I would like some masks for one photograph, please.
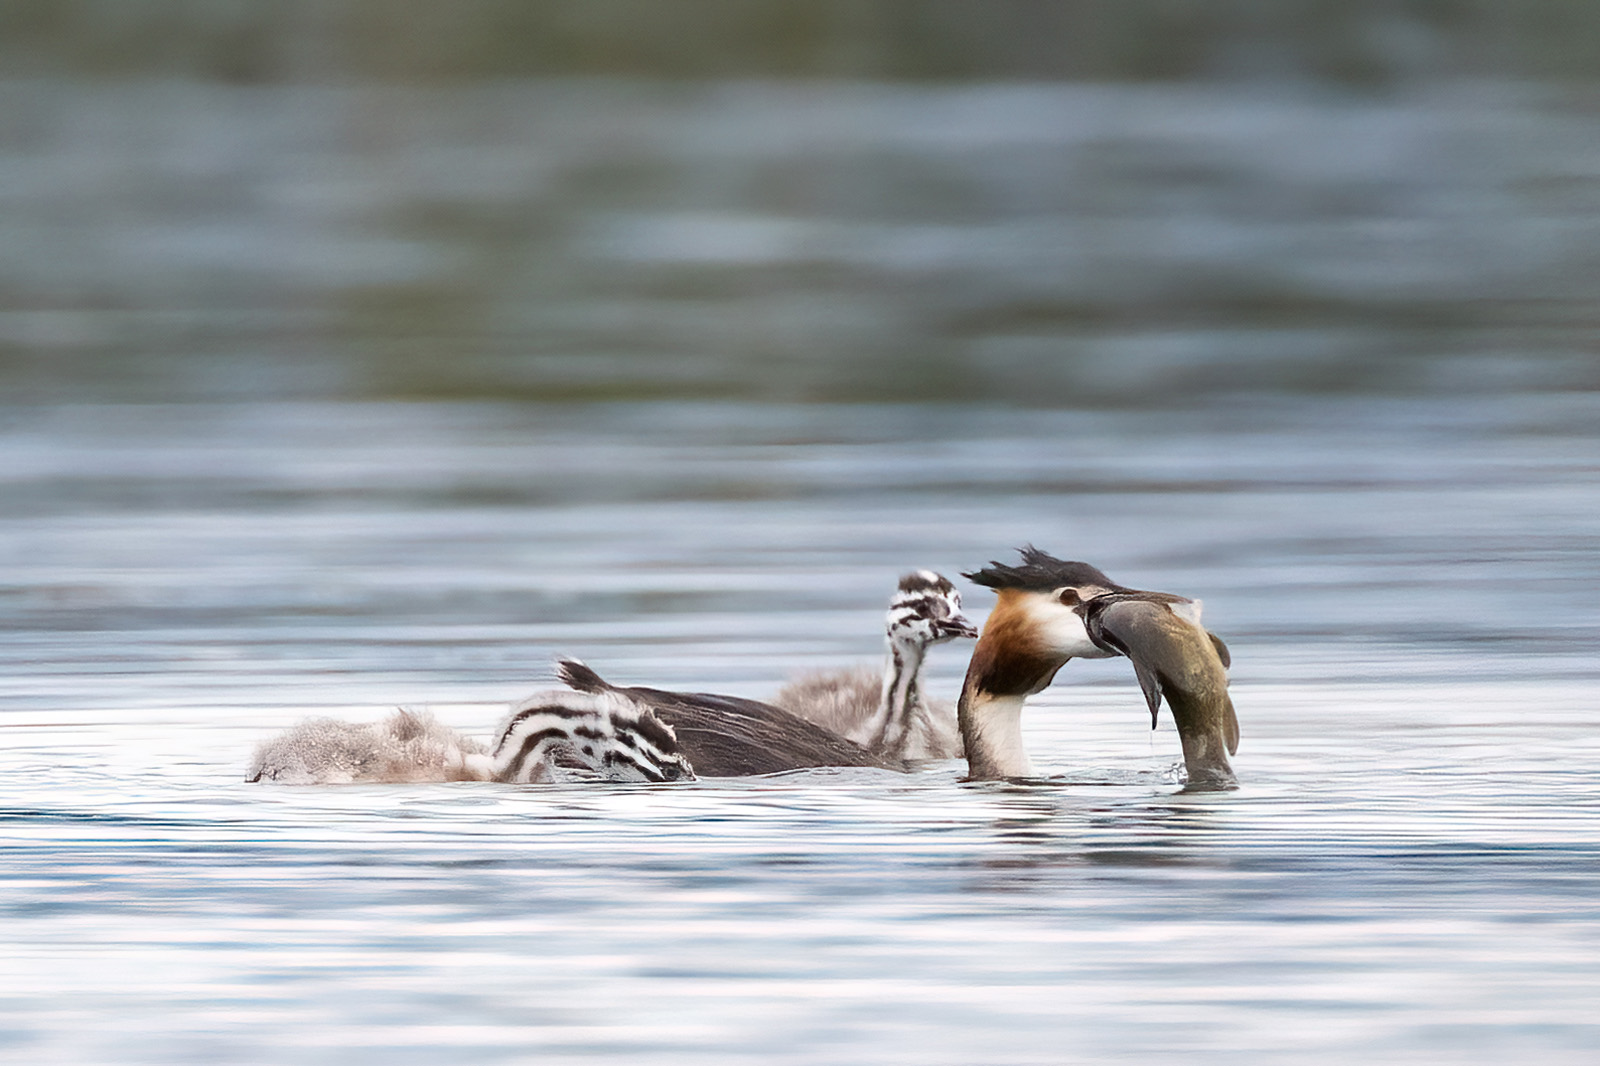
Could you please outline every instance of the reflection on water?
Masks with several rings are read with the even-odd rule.
[[[1596,637],[1596,401],[1576,394],[1465,399],[1279,399],[1180,411],[1062,412],[947,406],[320,404],[6,407],[0,417],[0,670],[1,911],[0,1039],[13,1057],[35,1062],[524,1061],[534,1056],[668,1062],[1140,1062],[1178,1053],[1208,1061],[1587,1061],[1597,1043],[1600,744],[1592,728]],[[875,657],[884,595],[903,568],[971,569],[1025,541],[1097,562],[1122,581],[1203,596],[1209,623],[1232,645],[1243,737],[1238,794],[1178,794],[1179,747],[1166,715],[1155,734],[1125,663],[1072,663],[1026,718],[1040,783],[963,785],[953,764],[911,776],[851,769],[669,787],[420,786],[299,789],[241,783],[251,744],[307,712],[374,718],[394,703],[431,703],[448,723],[481,733],[503,703],[539,686],[553,654],[578,653],[619,679],[769,696],[794,671]],[[946,646],[930,662],[932,691],[953,694],[964,656]],[[988,594],[968,588],[969,614],[983,614]]]

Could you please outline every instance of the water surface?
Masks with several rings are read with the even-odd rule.
[[[391,1062],[572,1060],[674,1062],[1145,1062],[1167,1053],[1211,1061],[1589,1062],[1600,1043],[1600,798],[1595,712],[1599,403],[1587,394],[1345,400],[1244,395],[1200,409],[1082,412],[939,405],[280,403],[7,406],[0,414],[0,645],[1,1047],[28,1062]],[[1204,598],[1208,623],[1231,643],[1242,736],[1236,794],[1180,794],[1178,743],[1166,716],[1154,734],[1125,662],[1071,663],[1024,721],[1044,784],[963,784],[953,763],[910,776],[853,769],[668,786],[261,787],[240,781],[252,744],[310,712],[370,719],[403,702],[483,733],[504,703],[546,684],[552,656],[577,653],[616,679],[766,696],[798,670],[874,659],[887,592],[905,568],[971,569],[1025,541],[1098,564],[1120,581]],[[964,649],[934,655],[932,689],[953,696]],[[988,610],[989,593],[963,585],[974,618]]]

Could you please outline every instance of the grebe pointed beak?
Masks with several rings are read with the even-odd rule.
[[[978,629],[967,619],[960,614],[950,617],[936,620],[934,624],[936,639],[941,640],[949,640],[958,638],[977,639],[979,635]]]

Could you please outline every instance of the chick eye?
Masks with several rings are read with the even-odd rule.
[[[1076,589],[1068,588],[1062,590],[1058,595],[1058,599],[1060,603],[1066,606],[1077,606],[1081,601]]]

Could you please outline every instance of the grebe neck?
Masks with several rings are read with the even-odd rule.
[[[980,780],[1030,776],[1032,768],[1023,746],[1020,719],[1025,699],[1047,687],[1070,656],[1047,639],[1037,622],[1038,608],[1027,596],[1005,588],[985,625],[969,664],[958,706],[958,721],[969,765],[969,779]]]
[[[969,687],[963,691],[958,707],[958,718],[971,780],[989,780],[1032,776],[1033,768],[1022,742],[1021,715],[1025,702],[1025,696],[997,696],[983,691],[974,691]]]
[[[900,642],[890,639],[887,644],[883,681],[879,703],[865,729],[866,745],[871,750],[895,754],[901,753],[910,737],[915,715],[921,702],[919,679],[926,650],[925,646],[912,642]]]

